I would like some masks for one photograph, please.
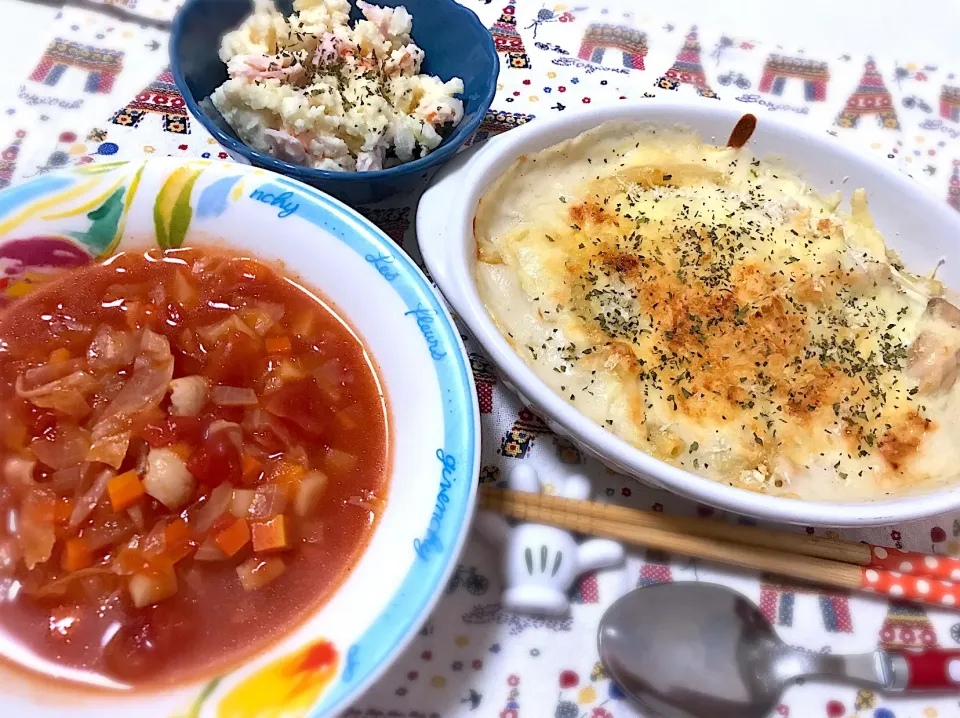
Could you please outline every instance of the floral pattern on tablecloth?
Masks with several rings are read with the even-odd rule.
[[[781,47],[726,32],[727,27],[676,26],[659,9],[643,10],[626,1],[575,0],[563,6],[527,0],[463,0],[491,30],[502,64],[497,96],[474,142],[549,115],[586,106],[677,93],[709,102],[734,102],[762,117],[769,112],[824,130],[889,161],[960,211],[960,75],[917,57],[895,60],[878,47],[872,56]],[[642,715],[607,678],[596,654],[596,627],[606,605],[633,587],[672,581],[701,580],[729,584],[754,600],[788,643],[817,652],[860,652],[876,647],[960,646],[960,613],[933,610],[791,583],[775,576],[760,576],[653,551],[632,551],[622,567],[583,576],[573,591],[571,615],[556,620],[505,613],[498,602],[501,586],[495,553],[476,537],[470,541],[440,603],[415,640],[377,684],[344,715],[354,718],[477,716],[508,718],[615,718]],[[64,166],[154,155],[227,159],[227,155],[187,112],[167,68],[167,37],[163,27],[180,4],[174,0],[100,0],[119,12],[104,14],[67,7],[57,16],[46,51],[27,68],[18,95],[0,102],[10,134],[0,137],[0,186]],[[534,461],[541,473],[577,470],[591,477],[596,498],[658,511],[710,517],[716,510],[641,485],[586,458],[499,384],[490,363],[469,337],[465,337],[478,389],[483,435],[481,482],[499,484],[518,461]],[[957,696],[904,699],[846,687],[808,683],[790,688],[773,715],[786,718],[954,718],[960,715]],[[856,531],[805,530],[809,533],[936,553],[960,554],[960,516],[944,515],[928,521]],[[415,197],[405,196],[360,209],[419,261],[413,223]]]

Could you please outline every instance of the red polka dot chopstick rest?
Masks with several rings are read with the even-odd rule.
[[[882,593],[898,599],[918,601],[944,607],[960,606],[960,559],[906,551],[863,544],[871,552],[871,560],[862,570],[862,588],[868,591]]]

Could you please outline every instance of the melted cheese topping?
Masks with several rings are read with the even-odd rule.
[[[778,164],[755,159],[746,151],[705,145],[690,134],[612,122],[536,155],[521,157],[481,199],[476,218],[478,288],[490,314],[517,352],[554,390],[589,417],[653,456],[702,476],[752,490],[810,499],[865,499],[914,489],[955,477],[960,456],[960,431],[951,418],[960,399],[955,383],[960,342],[960,310],[935,297],[943,292],[938,282],[908,275],[872,223],[861,189],[854,194],[849,215],[838,210],[839,196],[822,197]]]

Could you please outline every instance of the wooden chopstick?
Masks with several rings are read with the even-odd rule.
[[[714,519],[682,517],[616,505],[567,499],[554,496],[483,487],[480,496],[504,494],[512,502],[546,507],[562,511],[681,533],[848,563],[880,570],[887,570],[941,580],[960,581],[960,558],[911,552],[864,543],[855,543],[770,529],[733,524]]]
[[[782,532],[733,526],[725,528],[761,533],[754,535],[739,533],[740,542],[721,537],[715,526],[720,522],[694,519],[684,519],[622,507],[520,492],[484,488],[480,495],[481,507],[519,520],[549,525],[586,534],[609,538],[693,557],[708,559],[749,569],[774,573],[839,588],[877,592],[899,599],[918,601],[942,607],[957,606],[960,602],[960,585],[929,577],[908,575],[882,568],[866,567],[855,562],[809,555],[785,549],[791,543],[782,537],[807,539],[804,543],[808,550],[840,552],[833,545],[825,549],[816,546],[805,536],[794,536]],[[758,543],[768,534],[776,535],[776,546],[772,547]],[[704,530],[702,524],[711,524],[708,534],[689,533],[683,527]]]

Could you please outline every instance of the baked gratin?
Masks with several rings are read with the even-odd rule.
[[[778,162],[756,159],[747,150],[709,145],[685,131],[611,122],[539,153],[520,157],[485,193],[476,211],[476,279],[482,301],[504,337],[544,382],[585,415],[650,455],[704,477],[759,492],[817,500],[868,499],[928,488],[955,477],[960,461],[960,389],[957,385],[960,315],[937,280],[912,275],[886,246],[868,212],[865,192],[854,191],[848,212],[840,209],[841,194],[822,195]]]

